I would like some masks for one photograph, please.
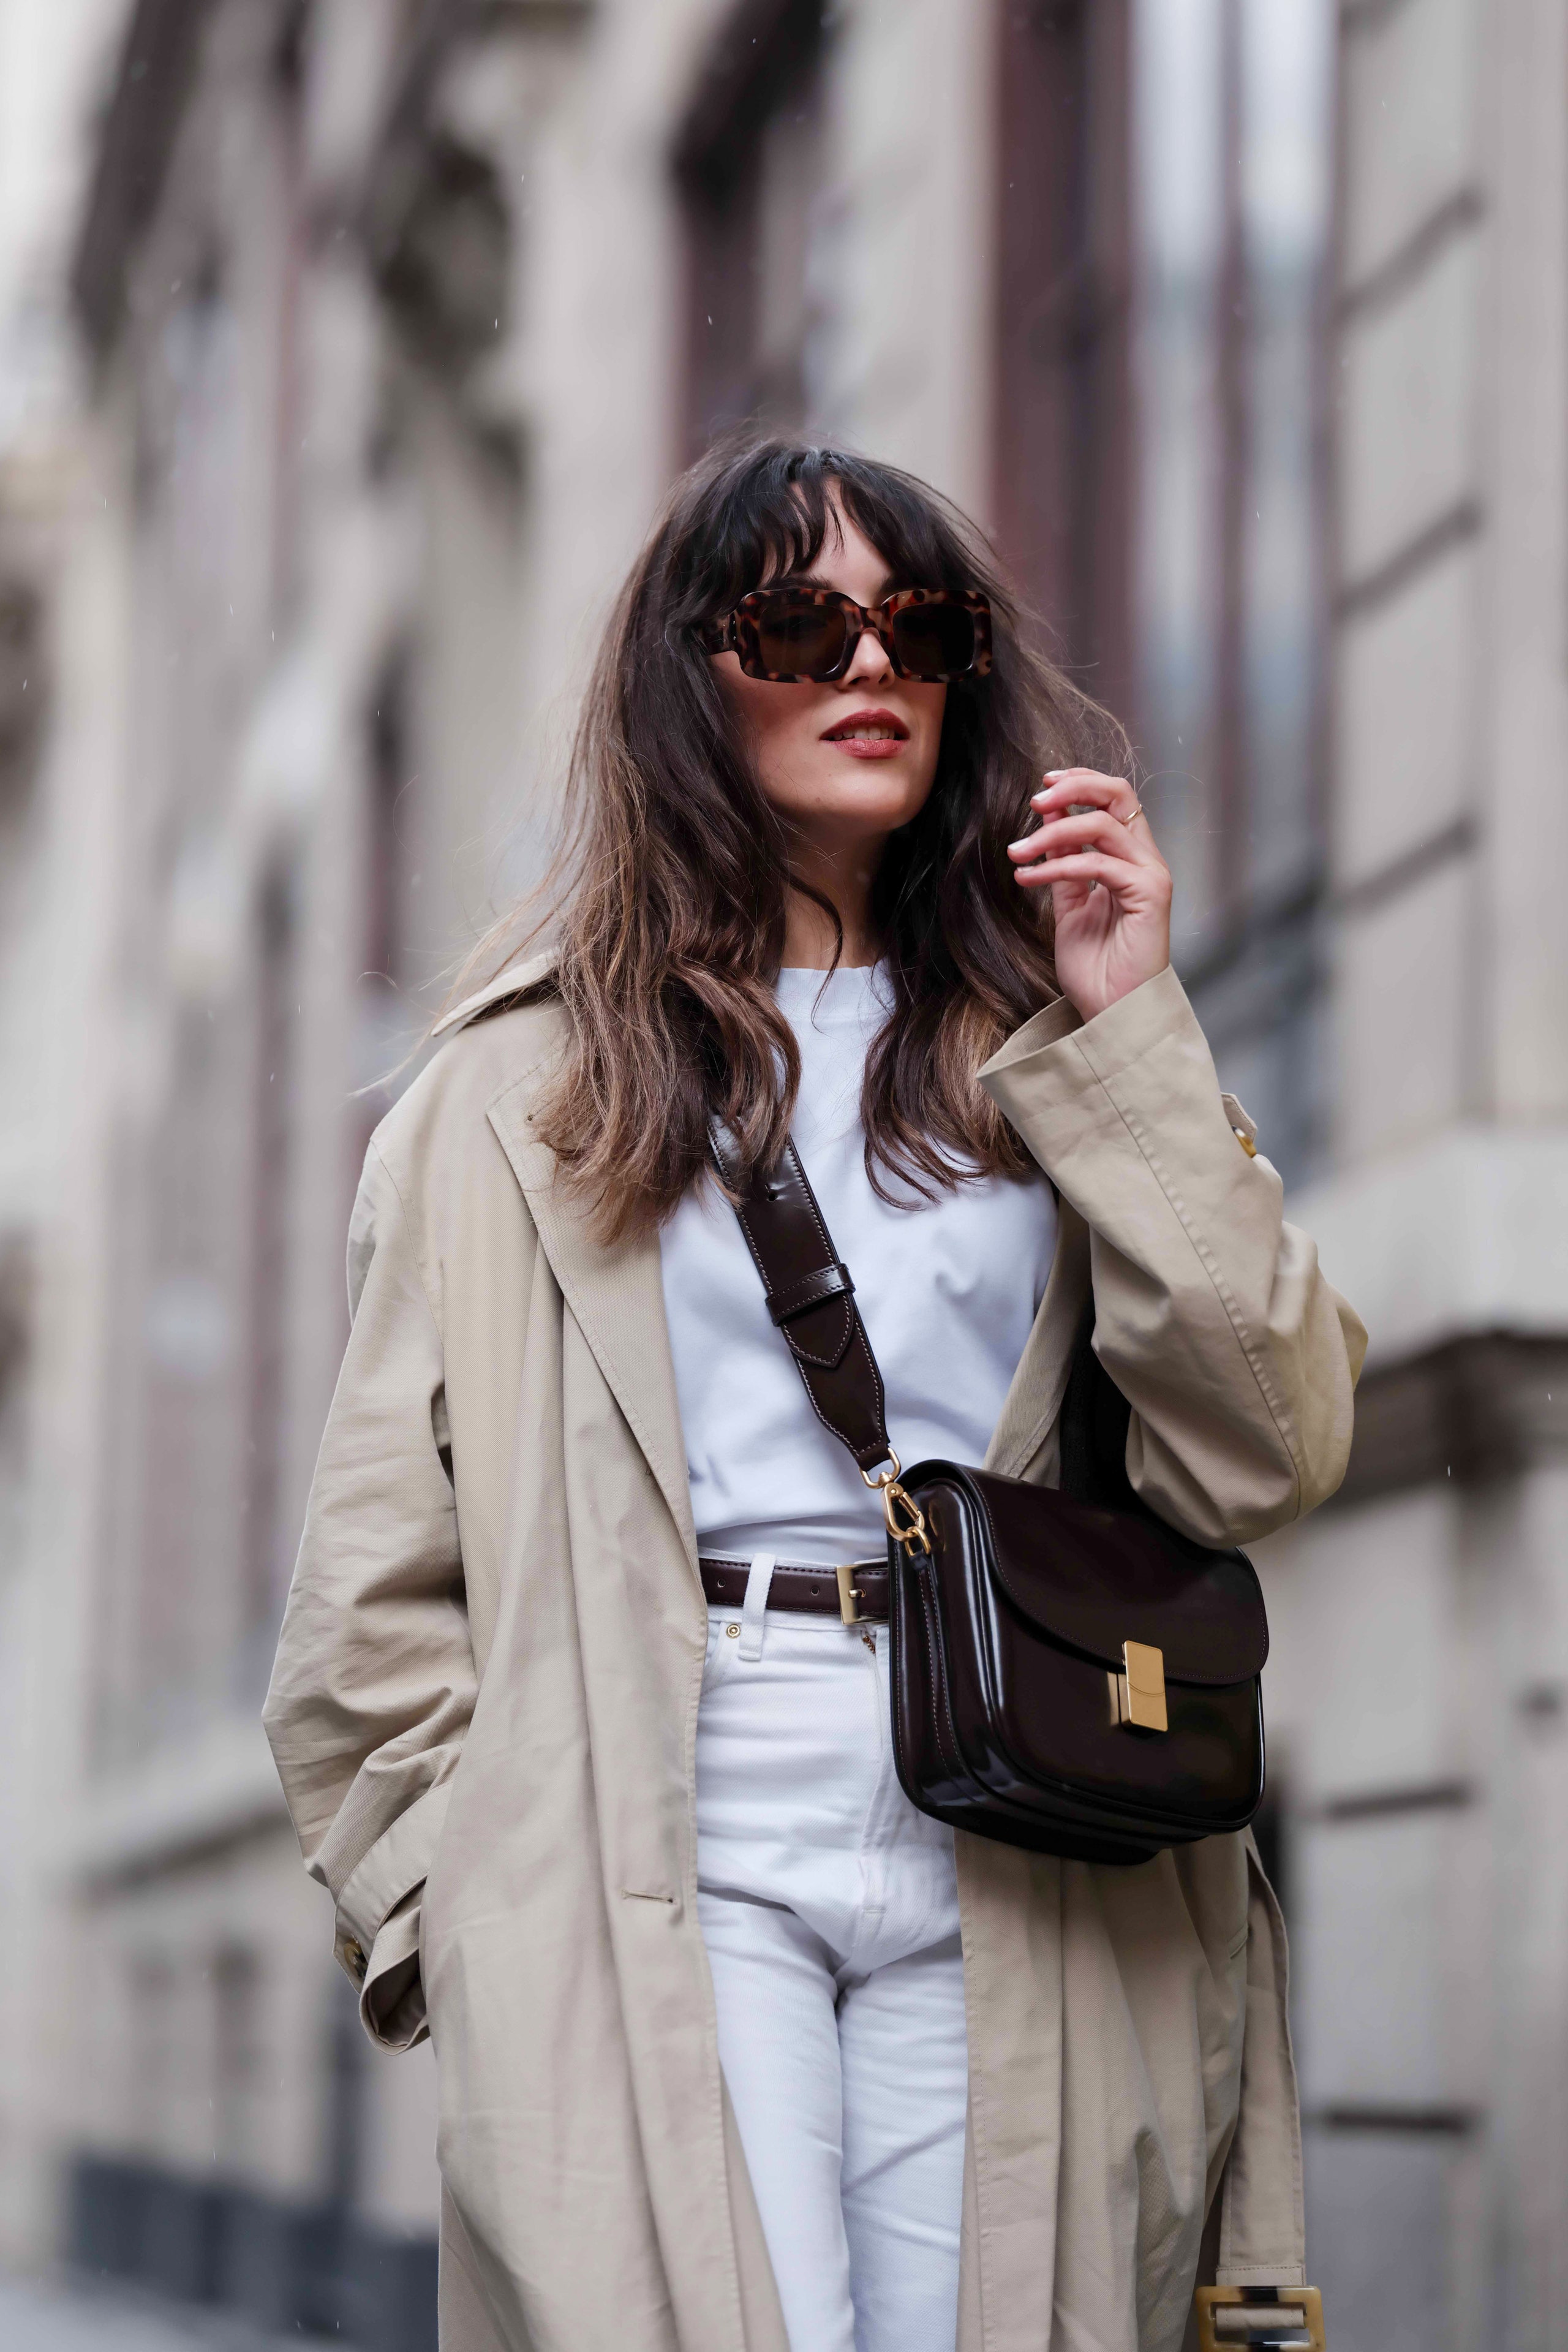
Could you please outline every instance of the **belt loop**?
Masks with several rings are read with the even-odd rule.
[[[762,1655],[765,1615],[775,1563],[775,1555],[765,1553],[757,1556],[751,1560],[742,1613],[738,1654],[742,1660],[758,1661]]]

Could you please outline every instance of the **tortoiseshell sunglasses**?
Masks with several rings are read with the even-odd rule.
[[[746,675],[772,682],[832,682],[850,668],[862,635],[869,628],[878,636],[895,675],[913,681],[941,682],[988,675],[992,666],[990,606],[980,593],[913,588],[899,590],[879,605],[867,609],[836,590],[784,584],[751,592],[729,613],[703,625],[702,642],[710,654],[734,650]]]

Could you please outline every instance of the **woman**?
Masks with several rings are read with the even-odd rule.
[[[441,1024],[454,1034],[376,1133],[350,1230],[353,1331],[323,1445],[267,1719],[309,1869],[335,1895],[339,1948],[373,2036],[394,2048],[434,2033],[441,2085],[443,2343],[449,2352],[947,2352],[1176,2347],[1201,2263],[1230,2283],[1301,2284],[1300,2159],[1278,1915],[1249,1839],[1216,1837],[1131,1870],[1061,1862],[952,1834],[908,1805],[888,1759],[885,1630],[840,1616],[832,1566],[882,1551],[880,1506],[811,1412],[707,1156],[710,1118],[746,1164],[768,1164],[793,1130],[886,1376],[893,1442],[1051,1483],[1071,1347],[1092,1293],[1098,1353],[1131,1406],[1127,1472],[1167,1522],[1217,1547],[1265,1534],[1332,1494],[1344,1470],[1363,1334],[1281,1213],[1281,1185],[1215,1073],[1168,960],[1169,881],[1110,721],[1019,645],[1013,610],[962,520],[907,476],[841,455],[767,441],[723,450],[680,482],[624,593],[591,689],[576,753],[580,852],[552,954],[510,964]]]

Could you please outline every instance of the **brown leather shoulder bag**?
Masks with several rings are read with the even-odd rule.
[[[1092,1313],[1080,1336],[1061,1412],[1061,1486],[1055,1490],[936,1458],[904,1471],[887,1436],[883,1384],[853,1294],[792,1142],[775,1169],[745,1181],[726,1164],[727,1139],[716,1131],[712,1143],[768,1297],[818,1416],[883,1497],[888,1530],[894,1750],[901,1784],[917,1808],[956,1827],[1022,1848],[1099,1863],[1142,1864],[1162,1849],[1247,1826],[1261,1799],[1265,1769],[1260,1678],[1269,1645],[1265,1608],[1256,1574],[1240,1550],[1209,1550],[1166,1527],[1134,1494],[1124,1464],[1130,1410],[1092,1349]]]

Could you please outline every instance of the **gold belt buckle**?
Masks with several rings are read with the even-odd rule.
[[[858,1604],[860,1598],[853,1582],[857,1564],[837,1566],[835,1572],[838,1587],[841,1620],[847,1626],[861,1622],[861,1615]]]
[[[1246,2347],[1282,2347],[1282,2352],[1327,2352],[1320,2292],[1314,2288],[1219,2286],[1199,2286],[1195,2294],[1200,2352],[1246,2352]]]

